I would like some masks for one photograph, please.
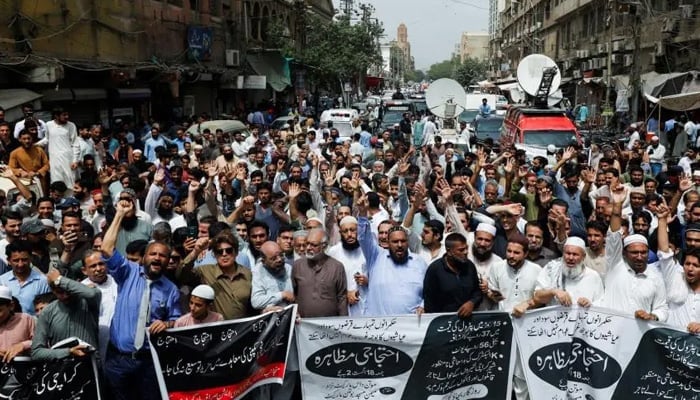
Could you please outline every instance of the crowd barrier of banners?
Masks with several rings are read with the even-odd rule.
[[[296,333],[304,399],[398,399],[402,400],[475,399],[510,399],[515,343],[517,339],[531,398],[560,400],[655,399],[700,400],[700,337],[657,323],[644,322],[603,308],[550,307],[528,312],[523,318],[513,319],[504,312],[477,312],[470,319],[462,320],[451,314],[366,318],[341,317],[304,319],[295,327],[296,306],[290,306],[281,311],[250,318],[169,330],[150,340],[163,399],[238,399],[257,386],[282,383],[294,328]],[[87,400],[100,399],[96,365],[93,359],[69,359],[53,362],[39,362],[20,357],[10,364],[0,364],[0,399],[29,400]]]
[[[514,356],[513,326],[507,313],[475,313],[471,319],[463,320],[452,314],[438,314],[372,318],[325,318],[303,319],[296,332],[303,394],[303,399],[399,399],[403,400],[472,399],[509,399]]]
[[[68,358],[62,360],[45,362],[37,361],[32,361],[27,357],[16,357],[12,363],[4,363],[0,361],[0,399],[25,400],[91,400],[100,399],[97,367],[95,357],[90,357],[78,359]]]
[[[530,393],[532,399],[572,400],[619,399],[631,400],[664,399],[685,400],[700,399],[700,337],[673,328],[665,324],[644,322],[611,310],[592,307],[588,309],[582,308],[549,307],[527,313],[523,318],[514,319],[515,331]]]
[[[292,305],[279,312],[269,313],[254,317],[169,330],[162,334],[150,338],[151,349],[163,399],[179,400],[220,399],[238,399],[254,388],[265,384],[282,383],[296,315],[296,305]]]

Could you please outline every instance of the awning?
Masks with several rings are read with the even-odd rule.
[[[151,97],[151,90],[148,88],[130,88],[128,89],[116,89],[117,95],[120,100],[134,100],[147,99]]]
[[[0,104],[5,110],[5,120],[10,121],[14,121],[23,118],[24,114],[22,113],[21,106],[26,103],[32,103],[42,98],[42,94],[37,93],[26,89],[4,89],[0,91]]]
[[[477,82],[477,85],[482,88],[493,88],[497,86],[494,83],[494,82],[488,80],[485,80]]]
[[[645,93],[645,97],[651,102],[656,104],[665,109],[679,112],[692,110],[700,108],[700,92],[693,92],[689,93],[685,93],[657,98]]]
[[[677,72],[662,74],[654,72],[643,73],[640,78],[642,83],[642,89],[644,93],[647,93],[654,97],[662,97],[679,94],[683,91],[684,85],[688,75],[695,71],[689,71],[687,72]],[[629,75],[619,75],[613,77],[616,91],[623,90],[628,90],[628,93],[632,93],[629,89]]]
[[[505,91],[509,91],[513,89],[519,89],[519,84],[516,80],[516,82],[507,83],[505,84],[501,84],[497,85],[500,90]]]
[[[74,95],[74,99],[77,101],[98,100],[102,100],[107,98],[107,93],[105,89],[97,88],[76,88],[72,90]]]
[[[42,101],[47,102],[56,102],[73,101],[73,95],[72,91],[68,88],[61,88],[59,89],[50,89],[42,91],[43,96]]]
[[[267,83],[277,92],[283,91],[286,87],[291,86],[291,81],[288,61],[278,52],[274,51],[272,52],[249,53],[246,57],[246,59],[252,68],[257,74],[266,76]]]

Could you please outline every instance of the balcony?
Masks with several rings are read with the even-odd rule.
[[[588,5],[595,0],[563,0],[559,5],[552,8],[551,10],[550,19],[553,20],[558,20],[566,17],[570,14],[579,11],[581,7]]]

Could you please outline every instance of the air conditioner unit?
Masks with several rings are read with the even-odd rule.
[[[239,50],[227,49],[225,52],[225,66],[230,67],[236,67],[240,66],[240,54]]]
[[[619,41],[614,41],[612,44],[613,52],[618,52],[623,50],[624,48],[624,42],[621,40],[617,40]]]
[[[564,50],[568,50],[569,46],[568,43],[564,43],[561,45],[561,49]]]
[[[624,66],[631,66],[633,63],[634,59],[633,55],[629,54],[625,55],[624,56]]]
[[[564,61],[562,65],[563,70],[567,70],[571,68],[571,62],[567,60],[568,61]]]
[[[688,19],[692,18],[693,9],[693,5],[680,5],[679,7],[681,19]]]
[[[597,46],[598,50],[598,54],[603,54],[607,52],[607,45],[605,44],[598,44]]]
[[[587,50],[582,50],[582,56],[583,58],[587,58],[590,57],[590,51],[586,49]]]
[[[573,78],[581,78],[582,76],[582,74],[580,70],[574,70],[573,73]]]
[[[622,64],[624,60],[624,58],[622,54],[613,54],[612,56],[612,60],[611,60],[613,64]]]

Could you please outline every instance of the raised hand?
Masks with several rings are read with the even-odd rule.
[[[452,204],[453,200],[453,189],[448,185],[442,188],[440,193],[447,203],[448,204]]]
[[[188,192],[193,194],[197,192],[200,188],[201,185],[199,181],[195,180],[190,180],[188,188]]]
[[[683,174],[683,175],[679,181],[679,191],[684,192],[692,188],[692,181],[689,175]]]
[[[620,184],[619,181],[613,181],[610,188],[611,194],[611,199],[614,203],[618,203],[622,204],[627,198],[629,190],[628,188]],[[617,184],[615,187],[615,183]]]
[[[513,158],[507,158],[507,160],[503,168],[506,173],[510,175],[511,173],[512,175],[515,165],[515,159]]]
[[[163,169],[158,169],[154,175],[154,182],[155,184],[160,186],[164,182],[165,176],[165,170]]]
[[[297,183],[291,183],[290,185],[289,183],[288,194],[290,200],[295,199],[301,192],[301,188],[299,184]]]
[[[577,152],[575,148],[573,147],[569,147],[563,152],[562,157],[562,159],[567,161],[571,159]]]
[[[543,204],[547,204],[552,200],[553,196],[551,188],[547,187],[539,192],[539,198],[541,203]]]
[[[208,164],[207,169],[208,176],[211,178],[215,177],[218,173],[218,168],[215,162],[212,162]]]

